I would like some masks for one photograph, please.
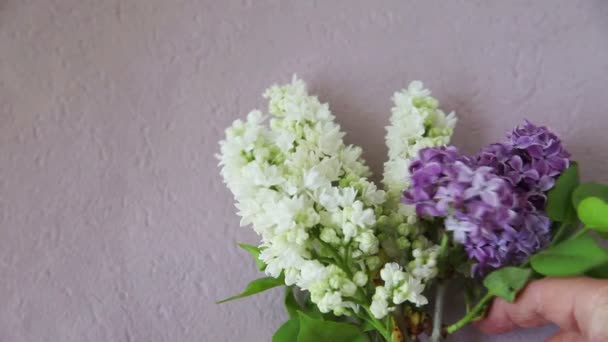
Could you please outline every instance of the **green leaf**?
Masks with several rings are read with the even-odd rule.
[[[591,229],[601,232],[608,233],[608,204],[602,199],[595,197],[589,197],[582,200],[577,207],[579,217],[584,224]]]
[[[602,184],[590,182],[588,183],[584,183],[578,186],[574,192],[573,191],[572,200],[575,208],[578,208],[579,204],[585,199],[591,197],[595,197],[603,200],[608,203],[608,186]]]
[[[579,175],[578,164],[574,161],[569,168],[560,175],[554,187],[548,194],[548,198],[546,210],[548,216],[554,221],[570,223],[577,223],[577,218],[575,208],[572,202],[572,196],[580,181]]]
[[[272,338],[272,342],[292,342],[297,340],[299,331],[299,326],[300,326],[298,318],[296,314],[296,317],[289,320],[282,325],[275,333]]]
[[[602,279],[608,279],[608,263],[601,265],[590,270],[591,271],[586,272],[586,275],[590,277]]]
[[[575,239],[567,240],[551,247],[535,255],[531,259],[531,264],[535,271],[546,276],[568,276],[581,275],[608,262],[608,251],[599,246],[589,235],[583,235]]]
[[[370,322],[366,320],[363,320],[361,329],[365,332],[374,331],[376,330],[376,327]]]
[[[352,324],[346,323],[327,321],[313,318],[302,312],[299,312],[300,322],[300,328],[297,340],[297,342],[365,342],[369,341],[366,334],[358,327]]]
[[[553,222],[551,227],[552,245],[559,243],[565,240],[570,236],[578,229],[579,223],[573,224],[562,222],[564,223],[557,222]]]
[[[259,270],[262,271],[264,270],[266,266],[264,262],[260,260],[259,256],[261,251],[260,251],[259,247],[251,245],[238,243],[238,246],[248,252],[254,259]]]
[[[284,301],[285,307],[291,319],[298,318],[298,316],[297,311],[300,310],[300,306],[296,300],[294,293],[294,288],[291,286],[287,287],[286,286],[286,291]]]
[[[304,310],[303,310],[307,315],[316,319],[329,320],[335,320],[336,317],[331,312],[329,313],[321,313],[317,305],[311,301],[310,294],[306,297],[303,307],[304,305]]]
[[[250,282],[246,288],[241,294],[225,299],[216,303],[219,304],[249,296],[259,293],[278,286],[284,285],[282,277],[278,278],[268,277],[263,277]]]
[[[510,302],[514,301],[518,292],[526,285],[529,279],[532,274],[532,270],[528,268],[510,267],[504,267],[491,273],[485,277],[483,283],[490,293],[494,295],[502,298]]]
[[[449,254],[446,259],[452,269],[458,273],[466,277],[470,276],[471,270],[471,261],[469,261],[468,256],[463,246],[455,246],[449,250]]]

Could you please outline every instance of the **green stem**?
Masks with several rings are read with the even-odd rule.
[[[447,332],[450,334],[458,330],[466,325],[474,319],[480,312],[488,302],[494,298],[494,295],[488,293],[476,304],[477,305],[470,310],[462,319],[455,323],[447,327]]]
[[[590,228],[585,226],[581,229],[575,234],[569,239],[572,240],[573,240],[581,236],[590,230]]]
[[[334,259],[340,268],[346,272],[349,276],[350,277],[352,277],[352,273],[349,267],[348,266],[339,254],[332,246],[325,242],[320,239],[317,239],[318,242],[329,251],[331,255]]]
[[[351,246],[352,240],[347,244],[346,249],[345,256],[345,260],[347,263],[350,259],[351,260],[352,249]]]
[[[392,336],[391,334],[381,321],[377,320],[373,315],[367,306],[362,305],[362,306],[366,312],[368,317],[361,317],[370,323],[385,339],[386,341],[390,341],[392,340]]]
[[[472,300],[471,295],[466,292],[468,291],[464,291],[463,296],[465,303],[465,307],[467,314],[470,310],[471,312]]]
[[[449,237],[447,233],[444,233],[441,241],[439,255],[441,256],[445,255],[448,245],[449,241]]]
[[[365,306],[366,304],[367,297],[365,292],[360,288],[357,288],[357,290],[353,298],[356,304],[358,304],[362,306]]]
[[[562,222],[558,228],[551,242],[552,245],[556,243],[561,237],[566,229],[569,225],[565,222]]]

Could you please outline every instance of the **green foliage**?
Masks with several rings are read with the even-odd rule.
[[[602,236],[606,237],[608,233],[608,186],[596,183],[583,183],[574,191],[572,201],[577,210],[578,215],[581,221],[588,227],[599,232]]]
[[[308,315],[314,318],[322,319],[327,320],[337,320],[338,318],[331,312],[327,313],[323,313],[321,312],[316,304],[312,302],[312,301],[309,295],[305,301],[303,307],[304,305],[304,310],[301,310],[304,312]]]
[[[580,220],[589,228],[604,233],[608,233],[608,203],[601,199],[596,197],[589,197],[580,201],[577,209]]]
[[[594,239],[587,235],[583,235],[574,239],[567,240],[551,247],[535,255],[531,259],[531,264],[535,271],[546,276],[570,276],[581,275],[596,268],[608,263],[608,251],[604,249],[595,242]]]
[[[300,327],[299,319],[297,316],[294,318],[292,318],[284,323],[275,333],[272,338],[272,342],[292,342],[297,340]]]
[[[448,263],[450,268],[454,271],[462,275],[466,278],[470,275],[472,261],[469,260],[465,250],[462,245],[454,245],[449,251],[448,257],[445,259]]]
[[[591,271],[586,272],[586,275],[590,277],[602,279],[608,279],[608,263],[601,265],[590,270]]]
[[[476,279],[470,278],[463,278],[462,288],[458,290],[462,292],[464,298],[465,304],[465,308],[467,313],[471,310],[473,306],[479,299],[483,297],[483,288]]]
[[[590,182],[588,183],[584,183],[578,186],[574,192],[573,191],[572,200],[575,208],[578,208],[580,202],[587,198],[591,197],[595,197],[603,200],[608,203],[608,186],[602,184]]]
[[[302,312],[299,311],[300,327],[297,339],[297,342],[368,342],[369,340],[364,331],[355,325],[347,323],[328,321],[312,317]]]
[[[282,277],[277,278],[269,277],[264,277],[255,280],[249,283],[244,291],[240,294],[223,300],[218,302],[218,304],[224,303],[230,301],[253,295],[284,284]]]
[[[264,270],[266,266],[264,262],[260,260],[259,256],[261,251],[260,251],[259,247],[251,245],[239,243],[238,246],[248,252],[254,259],[259,270],[262,271]]]
[[[578,166],[577,162],[573,162],[569,168],[561,174],[562,175],[558,178],[554,187],[548,194],[548,198],[546,210],[547,214],[552,221],[563,222],[573,224],[577,222],[577,218],[575,208],[572,201],[572,196],[580,181]]]
[[[300,310],[300,306],[296,300],[294,293],[294,288],[291,286],[287,287],[286,286],[286,291],[284,301],[285,308],[291,319],[298,318],[298,316],[297,311]]]
[[[362,323],[361,329],[365,332],[374,331],[376,330],[376,327],[368,321],[366,320],[365,319]]]
[[[503,267],[493,272],[486,276],[483,282],[484,285],[491,294],[502,298],[510,302],[514,301],[519,291],[526,285],[532,274],[532,270],[528,268],[510,267]]]

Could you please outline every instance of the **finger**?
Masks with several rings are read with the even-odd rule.
[[[590,339],[594,338],[601,341],[607,340],[608,331],[608,281],[585,278],[546,278],[529,284],[514,303],[509,303],[502,300],[495,300],[490,310],[487,318],[478,324],[479,328],[488,333],[501,333],[517,327],[531,327],[550,322],[557,324],[562,330],[580,332],[584,334]]]
[[[576,342],[585,341],[585,340],[584,336],[583,336],[577,332],[565,331],[559,331],[559,332],[552,336],[546,341],[549,342]]]
[[[487,316],[484,320],[477,322],[476,326],[485,333],[490,333],[497,334],[507,332],[519,327],[528,328],[544,325],[548,323],[548,321],[534,309],[515,310],[512,306],[514,305],[502,299],[498,298],[493,301]]]

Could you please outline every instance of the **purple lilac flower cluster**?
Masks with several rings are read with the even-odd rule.
[[[550,221],[545,213],[547,191],[553,187],[556,179],[569,165],[569,155],[558,138],[544,127],[538,127],[527,121],[509,134],[506,141],[485,147],[475,157],[464,156],[454,147],[424,148],[410,166],[411,186],[404,194],[403,201],[416,207],[417,214],[421,216],[445,218],[445,228],[453,232],[454,240],[464,245],[467,254],[474,262],[472,272],[478,276],[505,265],[522,263],[532,254],[546,245],[550,240]]]

